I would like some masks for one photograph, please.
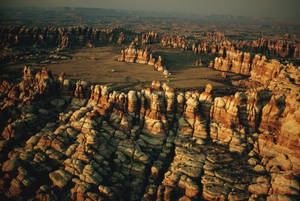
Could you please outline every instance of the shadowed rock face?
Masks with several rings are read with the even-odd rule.
[[[157,33],[153,31],[143,34],[142,35],[142,45],[157,43],[159,42],[158,33]]]
[[[151,87],[140,91],[119,92],[102,85],[91,85],[84,81],[72,82],[62,74],[57,78],[52,76],[51,72],[45,68],[35,74],[30,67],[25,66],[22,82],[14,85],[2,80],[0,84],[0,107],[1,133],[0,148],[1,152],[0,193],[5,199],[70,200],[210,200],[253,200],[257,199],[280,200],[291,200],[299,196],[300,188],[299,182],[300,166],[300,112],[298,78],[299,70],[292,65],[285,65],[273,60],[269,62],[263,57],[256,56],[253,60],[249,79],[239,83],[248,86],[255,86],[251,83],[261,83],[255,88],[250,88],[243,92],[238,92],[231,96],[217,97],[212,96],[213,88],[209,83],[203,92],[195,91],[180,92],[173,89],[163,83],[153,81]],[[242,61],[241,52],[232,52],[230,58],[241,63],[231,69],[240,73],[244,63],[248,64],[248,56],[245,52]],[[142,50],[134,56],[142,63],[146,49]]]
[[[219,32],[205,32],[200,35],[193,36],[193,41],[188,37],[180,35],[171,36],[164,34],[161,35],[153,31],[146,33],[139,32],[137,29],[135,32],[121,28],[105,29],[99,29],[89,26],[68,26],[64,27],[48,26],[35,27],[17,26],[12,26],[8,27],[1,27],[0,32],[1,41],[0,62],[3,64],[18,61],[35,60],[42,55],[47,55],[44,53],[51,53],[58,52],[70,49],[72,50],[77,47],[87,47],[91,48],[107,44],[119,44],[117,45],[127,44],[134,39],[135,43],[139,43],[143,46],[160,43],[163,48],[178,48],[184,50],[189,50],[196,54],[210,54],[219,56],[215,63],[215,68],[220,70],[249,75],[251,68],[251,58],[249,53],[258,54],[269,55],[276,58],[285,58],[298,63],[297,58],[300,58],[300,45],[296,36],[290,35],[281,35],[280,40],[276,38],[272,40],[267,38],[259,38],[255,40],[233,40]],[[150,65],[154,65],[156,61],[151,61],[146,53],[136,52],[136,58],[139,54],[141,60],[137,59],[137,63],[145,63],[146,59]],[[48,63],[54,57],[47,57],[49,58],[40,62]],[[125,61],[129,62],[135,62],[132,56]],[[208,65],[210,61],[203,61]]]
[[[52,26],[42,27],[37,27],[14,26],[7,28],[1,28],[0,32],[1,38],[1,52],[0,57],[1,63],[6,63],[12,61],[22,60],[24,59],[22,55],[26,55],[29,51],[31,55],[32,54],[42,54],[46,51],[53,50],[57,52],[64,50],[68,48],[74,49],[76,47],[92,47],[110,43],[115,43],[120,45],[124,43],[129,41],[132,37],[133,33],[129,31],[120,28],[108,29],[104,29],[100,30],[93,27],[81,26],[59,27]],[[14,50],[14,48],[23,53],[20,55],[22,56],[12,54],[9,52]],[[27,51],[22,51],[22,48],[27,48]]]

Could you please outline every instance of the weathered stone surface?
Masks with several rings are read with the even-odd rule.
[[[118,57],[118,61],[121,62],[138,63],[143,64],[147,64],[153,66],[157,71],[162,72],[165,77],[167,77],[171,75],[168,71],[166,67],[162,64],[162,59],[160,55],[158,58],[158,59],[153,58],[152,54],[147,48],[145,49],[137,49],[137,48],[134,43],[135,42],[132,42],[129,47],[124,50],[121,51],[121,55]]]
[[[259,183],[257,184],[253,184],[249,185],[248,189],[249,191],[250,192],[254,194],[260,195],[264,194],[262,195],[267,195],[270,187],[268,184],[263,183]]]
[[[194,54],[210,52],[226,54],[226,58],[216,58],[214,65],[223,70],[251,76],[248,80],[240,83],[261,83],[246,86],[245,91],[222,97],[208,83],[202,93],[198,91],[180,91],[158,81],[152,82],[151,87],[140,91],[119,92],[107,86],[97,85],[90,86],[87,82],[79,81],[75,85],[71,82],[64,88],[65,76],[61,75],[56,79],[46,67],[35,75],[30,67],[25,67],[22,81],[17,85],[1,83],[0,92],[1,115],[8,114],[9,118],[1,118],[0,160],[1,168],[0,188],[6,199],[32,193],[37,199],[61,199],[61,195],[66,195],[66,199],[79,200],[196,200],[200,199],[213,200],[248,200],[264,198],[268,200],[291,200],[299,195],[300,187],[297,180],[300,168],[299,141],[299,104],[298,69],[292,65],[285,65],[256,56],[251,62],[251,54],[233,50],[230,44],[210,44],[205,41],[193,46]],[[137,41],[123,52],[119,60],[128,62],[151,63],[159,70],[165,71],[162,59],[154,60],[147,49],[139,49],[135,46],[139,40],[137,36]],[[188,44],[183,37],[165,37],[162,42],[167,46],[176,48],[187,49]],[[127,38],[118,32],[111,40],[119,39],[121,44]],[[60,188],[55,198],[56,187]],[[148,39],[144,38],[144,43],[150,43]],[[40,175],[46,180],[39,181]],[[208,37],[220,37],[216,34]],[[31,187],[37,192],[31,192]],[[10,103],[6,105],[1,102]]]
[[[71,175],[66,172],[62,170],[56,170],[56,171],[49,173],[49,177],[51,180],[53,184],[54,185],[59,187],[60,188],[64,188],[68,183],[71,179],[72,178]]]
[[[287,172],[284,174],[277,174],[275,173],[271,174],[272,193],[276,194],[280,194],[282,195],[284,194],[295,195],[299,196],[300,190],[300,185],[299,183],[294,176],[292,172]]]
[[[2,167],[2,171],[5,172],[10,172],[16,170],[20,164],[18,160],[16,159],[10,159],[12,160],[8,160],[3,163]]]

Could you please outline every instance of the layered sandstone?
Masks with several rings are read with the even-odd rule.
[[[153,58],[151,51],[150,52],[147,48],[145,49],[137,49],[135,44],[136,43],[132,42],[129,47],[124,50],[121,51],[121,55],[118,57],[118,61],[121,62],[138,63],[143,64],[147,64],[153,66],[157,71],[162,72],[165,77],[167,77],[171,75],[162,61],[162,57],[160,56],[159,55],[158,59]]]
[[[1,134],[0,147],[1,153],[0,192],[5,199],[36,199],[85,200],[195,200],[199,199],[212,200],[248,200],[265,198],[269,200],[299,198],[300,186],[297,179],[300,171],[299,116],[299,93],[298,80],[299,70],[293,65],[285,65],[256,56],[252,64],[250,82],[261,83],[260,87],[222,97],[215,97],[212,86],[208,84],[203,92],[197,91],[179,91],[157,81],[152,82],[151,87],[140,91],[119,92],[103,85],[92,85],[83,81],[71,82],[63,73],[57,78],[46,68],[35,74],[30,67],[24,66],[22,82],[12,85],[6,81],[1,82]],[[139,61],[144,56],[140,53]],[[235,53],[231,57],[236,58]]]
[[[218,70],[231,72],[239,74],[247,75],[248,76],[250,75],[251,67],[250,61],[251,57],[250,53],[244,52],[238,51],[240,50],[234,50],[232,47],[231,50],[227,50],[226,52],[226,56],[225,58],[221,57],[216,57],[215,60],[214,64],[214,68]],[[220,52],[218,53],[223,55],[223,52]]]

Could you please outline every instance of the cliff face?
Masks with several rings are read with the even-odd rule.
[[[178,36],[174,37],[163,35],[161,39],[161,42],[162,46],[166,48],[166,47],[177,48],[186,50],[188,49],[188,45],[187,42],[186,42],[184,37]]]
[[[25,60],[35,54],[45,54],[45,51],[54,50],[58,52],[69,48],[86,47],[96,47],[105,44],[116,44],[121,45],[129,42],[133,40],[143,46],[150,44],[160,43],[163,48],[178,48],[184,50],[190,50],[196,54],[208,54],[219,55],[219,57],[228,58],[222,61],[215,61],[223,64],[217,64],[216,69],[229,71],[232,67],[232,72],[249,75],[251,62],[247,52],[258,53],[265,55],[270,55],[287,59],[300,57],[300,45],[296,38],[289,37],[289,40],[284,39],[280,40],[272,40],[261,38],[253,41],[243,40],[232,40],[226,37],[223,33],[217,32],[205,32],[191,40],[188,38],[179,35],[175,36],[161,35],[153,31],[146,33],[136,33],[122,28],[104,29],[100,30],[96,28],[88,26],[54,27],[56,26],[38,27],[13,26],[6,28],[0,28],[0,34],[1,40],[0,45],[1,49],[0,56],[1,63],[5,63],[13,61]],[[221,69],[218,65],[223,66]],[[229,56],[232,53],[233,57]]]
[[[241,74],[249,76],[250,75],[251,67],[251,63],[250,65],[251,60],[251,56],[250,53],[244,52],[242,52],[238,50],[234,50],[234,48],[229,49],[231,50],[226,50],[226,54],[225,58],[221,57],[216,57],[214,63],[214,68],[218,70],[231,72],[239,74]],[[224,55],[223,51],[222,49],[220,53],[220,50],[219,53],[220,55]]]
[[[17,60],[23,60],[25,55],[38,54],[45,54],[46,51],[54,51],[58,52],[67,48],[92,47],[112,43],[116,43],[120,45],[125,42],[129,42],[133,36],[132,32],[120,28],[108,29],[104,29],[100,30],[92,27],[86,26],[58,27],[52,26],[40,27],[13,26],[9,28],[1,28],[0,33],[1,40],[0,45],[1,49],[0,56],[1,63],[4,63]]]
[[[155,70],[156,70],[163,73],[165,77],[168,77],[170,74],[167,69],[166,66],[163,65],[162,58],[160,55],[156,60],[152,55],[151,50],[150,52],[147,48],[145,49],[138,49],[136,44],[134,43],[136,42],[132,42],[129,46],[129,47],[124,50],[121,51],[121,54],[118,59],[119,62],[138,63],[143,64],[147,64],[153,66]]]
[[[35,198],[41,200],[51,200],[68,198],[75,200],[93,199],[128,200],[190,200],[203,198],[207,200],[240,200],[260,198],[271,200],[292,199],[299,196],[300,188],[297,178],[300,173],[300,124],[299,82],[299,70],[292,65],[284,65],[274,60],[268,61],[263,57],[255,56],[249,69],[250,77],[246,84],[253,82],[260,83],[260,87],[238,92],[231,96],[217,97],[212,96],[213,87],[208,84],[203,92],[195,91],[179,92],[164,84],[154,81],[150,88],[139,91],[120,92],[101,85],[91,85],[85,81],[72,82],[62,74],[56,79],[46,67],[34,75],[30,67],[25,66],[22,82],[14,85],[2,80],[0,85],[1,129],[1,139],[0,143],[1,159],[0,187],[2,195],[8,198],[22,197]],[[122,52],[120,59],[150,63],[151,57],[146,49],[133,51],[133,47]],[[235,63],[230,69],[241,73],[244,65],[248,66],[249,55],[234,51],[229,57]],[[153,64],[158,65],[159,60]]]
[[[14,46],[31,46],[33,45],[47,47],[59,46],[61,47],[71,45],[85,45],[89,42],[93,43],[102,42],[107,43],[110,39],[112,43],[113,42],[117,42],[120,44],[125,40],[125,36],[121,29],[107,29],[99,30],[91,27],[83,26],[61,27],[55,27],[51,26],[45,27],[23,27],[15,26],[8,29],[2,29],[1,32],[3,39],[2,43],[9,43]]]
[[[285,65],[276,60],[268,60],[265,56],[255,55],[237,50],[249,47],[252,52],[266,52],[284,57],[291,55],[299,57],[299,45],[281,41],[270,41],[262,39],[251,42],[247,41],[230,41],[221,33],[207,33],[206,39],[196,44],[192,44],[184,37],[178,36],[172,37],[164,36],[160,39],[157,33],[151,32],[143,34],[140,42],[139,37],[119,29],[107,30],[98,30],[87,27],[57,28],[50,27],[47,29],[18,27],[2,32],[1,46],[30,46],[47,47],[52,45],[60,50],[72,46],[92,46],[98,43],[116,43],[120,45],[135,36],[133,43],[122,51],[118,60],[123,62],[147,64],[162,72],[166,77],[170,75],[165,66],[161,57],[154,58],[148,48],[136,48],[139,42],[143,45],[161,42],[162,46],[192,51],[196,54],[213,54],[219,56],[210,62],[210,67],[223,71],[222,77],[226,78],[226,71],[246,75],[249,79],[236,82],[236,84],[245,86],[246,90],[230,96],[214,97],[212,85],[208,84],[203,92],[197,91],[179,91],[154,80],[150,87],[140,91],[119,92],[103,85],[91,85],[84,81],[74,82],[66,78],[63,73],[56,77],[45,67],[35,74],[29,66],[24,67],[22,80],[16,85],[1,79],[0,88],[0,196],[8,199],[67,200],[196,200],[200,199],[213,200],[292,200],[298,198],[300,193],[299,177],[300,171],[300,110],[299,95],[300,73],[298,68],[291,64]],[[201,66],[202,62],[199,58],[194,65]]]

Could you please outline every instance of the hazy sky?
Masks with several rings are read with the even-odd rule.
[[[254,16],[275,17],[283,17],[300,18],[300,0],[0,0],[2,6],[32,6],[55,7],[59,6],[80,7],[90,7],[123,9],[142,10],[151,10],[172,12],[187,13],[203,15],[213,15],[217,14]]]

